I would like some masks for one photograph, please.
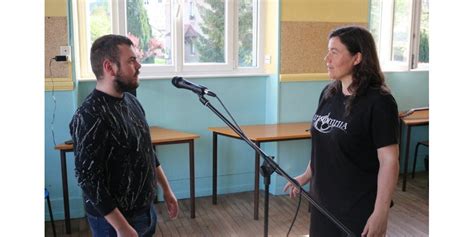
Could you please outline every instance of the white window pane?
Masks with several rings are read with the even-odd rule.
[[[257,44],[255,27],[256,25],[256,16],[254,16],[254,0],[240,0],[238,16],[239,18],[238,24],[239,30],[238,40],[239,52],[239,67],[256,67],[256,44]]]
[[[381,29],[381,25],[382,21],[381,17],[382,13],[382,0],[373,0],[371,1],[370,12],[370,16],[369,29],[372,34],[372,35],[377,46],[378,47],[380,47]]]
[[[184,0],[183,8],[183,25],[184,63],[225,63],[225,47],[226,43],[225,34],[225,4],[225,0]]]
[[[409,31],[411,23],[411,15],[409,14],[410,6],[410,0],[395,0],[394,19],[393,26],[392,49],[391,60],[399,62],[408,62],[409,49],[410,35]]]
[[[127,35],[132,41],[136,47],[135,50],[138,60],[144,64],[149,64],[168,65],[172,64],[171,15],[171,5],[170,0],[159,1],[127,0]]]
[[[86,18],[88,27],[87,30],[87,45],[88,49],[90,49],[94,41],[101,36],[112,33],[111,26],[112,26],[111,5],[109,0],[88,0],[87,5]]]
[[[429,1],[427,0],[422,0],[421,4],[420,33],[419,54],[419,55],[418,59],[419,63],[429,63]]]

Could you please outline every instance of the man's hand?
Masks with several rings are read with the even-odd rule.
[[[127,226],[123,226],[125,227],[123,228],[116,229],[117,235],[117,237],[138,237],[138,233],[136,231],[132,226],[128,225]]]
[[[164,197],[168,211],[168,216],[169,214],[170,219],[174,219],[178,216],[179,210],[179,206],[176,198],[173,192],[172,191],[164,194]]]
[[[126,219],[119,210],[120,209],[116,208],[111,211],[111,212],[104,216],[108,223],[112,225],[116,232],[118,237],[138,237],[138,234],[134,228],[128,223]]]
[[[156,174],[158,184],[162,187],[164,195],[163,194],[168,211],[168,214],[170,218],[170,219],[174,219],[178,216],[179,210],[179,208],[177,200],[169,184],[165,174],[161,166],[157,166],[155,170],[156,170]]]

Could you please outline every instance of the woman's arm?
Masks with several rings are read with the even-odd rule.
[[[362,234],[362,236],[384,236],[387,230],[388,214],[394,190],[397,184],[399,172],[399,159],[398,161],[399,151],[398,144],[378,148],[377,151],[379,162],[379,168],[377,186],[377,194],[373,213],[371,215],[367,221],[366,225]]]

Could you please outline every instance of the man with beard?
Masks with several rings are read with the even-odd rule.
[[[176,218],[178,211],[178,203],[156,156],[153,149],[149,130],[144,111],[138,100],[128,92],[137,88],[140,65],[132,48],[133,43],[126,37],[118,35],[106,35],[97,39],[93,44],[91,50],[91,65],[97,80],[95,88],[75,113],[69,126],[74,146],[75,160],[75,171],[78,183],[83,192],[83,199],[90,228],[94,236],[152,236],[155,231],[157,218],[153,203],[156,193],[157,184],[161,185],[170,218]]]

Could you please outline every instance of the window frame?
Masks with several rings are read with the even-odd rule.
[[[411,19],[408,26],[409,38],[409,42],[407,43],[408,51],[408,57],[406,61],[402,62],[391,60],[394,22],[395,14],[395,0],[381,0],[381,6],[379,30],[380,34],[379,42],[376,42],[377,46],[377,50],[381,65],[383,71],[418,71],[429,70],[429,63],[418,63],[419,53],[420,34],[421,12],[422,9],[421,4],[421,0],[409,0],[409,7],[408,12]],[[371,18],[369,24],[373,23]]]
[[[418,30],[413,31],[413,37],[412,44],[411,46],[413,50],[411,58],[412,60],[410,63],[411,67],[411,70],[428,70],[429,68],[429,62],[427,63],[420,63],[419,60],[420,38],[421,40],[421,26],[422,4],[422,0],[414,0],[413,3],[413,9],[415,9],[414,14],[413,12],[412,28]]]
[[[225,63],[184,63],[185,45],[183,26],[183,12],[185,2],[181,0],[176,1],[170,0],[171,24],[171,39],[172,63],[169,65],[164,65],[142,64],[140,75],[140,79],[146,79],[169,78],[175,75],[191,77],[210,77],[258,75],[264,75],[263,39],[264,35],[262,19],[264,19],[262,5],[262,1],[258,0],[253,0],[253,15],[254,19],[253,24],[254,39],[255,67],[239,67],[238,24],[238,17],[239,1],[229,0],[225,0],[226,8],[225,32],[226,36],[225,51]],[[91,69],[89,58],[90,49],[87,44],[87,33],[86,14],[87,4],[85,0],[72,0],[73,23],[74,29],[74,45],[78,45],[74,58],[76,69],[76,77],[79,80],[85,80],[96,79]],[[127,18],[126,9],[126,0],[111,0],[111,30],[113,34],[126,35]]]

